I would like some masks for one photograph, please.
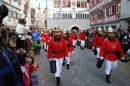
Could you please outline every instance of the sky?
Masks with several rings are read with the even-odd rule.
[[[46,0],[30,0],[31,2],[31,7],[34,7],[35,8],[39,6],[39,2],[40,3],[40,7],[43,9],[45,9],[46,5]]]

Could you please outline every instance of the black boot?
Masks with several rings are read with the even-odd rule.
[[[106,75],[106,82],[109,83],[110,83],[110,78],[109,80],[110,75]]]
[[[69,70],[69,64],[67,64],[67,70]]]
[[[111,76],[111,69],[110,71],[110,75],[108,76]]]
[[[44,50],[47,52],[47,49]]]
[[[97,58],[98,62],[100,59],[101,58]]]
[[[65,63],[64,60],[62,66],[65,66]]]
[[[57,86],[60,86],[60,77],[56,77],[57,82],[56,83]]]

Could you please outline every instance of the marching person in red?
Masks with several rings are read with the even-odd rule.
[[[104,38],[103,33],[101,28],[98,28],[98,32],[97,33],[94,37],[93,48],[92,46],[93,50],[95,47],[97,51],[97,60],[99,60],[100,49],[101,45],[104,40]]]
[[[75,46],[77,39],[77,32],[76,34],[77,31],[75,29],[71,35],[72,41],[73,39],[73,45],[75,49],[76,47]]]
[[[47,53],[47,37],[48,35],[47,30],[44,30],[44,35],[43,36],[45,37],[44,48]]]
[[[114,38],[115,36],[113,29],[114,28],[109,27],[111,28],[108,28],[108,36],[103,42],[101,46],[100,55],[100,60],[103,60],[105,58],[106,67],[105,71],[106,77],[106,82],[109,83],[110,83],[110,79],[109,78],[111,75],[111,71],[115,68],[117,67],[117,62],[119,54],[121,58],[124,59],[124,54],[121,46],[119,41],[117,40],[119,39]]]
[[[50,28],[48,31],[48,35],[46,37],[46,48],[48,52],[48,46],[49,42],[53,36],[53,32]]]
[[[81,43],[80,48],[83,49],[84,49],[86,37],[86,30],[84,28],[83,32],[81,32],[79,36],[80,36]]]
[[[56,71],[55,76],[57,81],[56,85],[59,86],[60,84],[60,75],[62,71],[63,58],[65,57],[66,59],[68,56],[67,49],[67,45],[65,40],[61,37],[61,31],[59,30],[60,29],[55,27],[54,32],[54,36],[50,41],[48,47],[48,51],[47,58],[48,60],[52,60],[53,57],[56,61]]]
[[[63,38],[66,40],[67,46],[68,57],[66,58],[65,58],[67,62],[67,69],[69,69],[70,59],[70,54],[71,52],[74,53],[74,48],[72,43],[72,39],[70,38],[68,33],[67,30],[64,30],[63,33]],[[65,63],[64,61],[63,64]]]

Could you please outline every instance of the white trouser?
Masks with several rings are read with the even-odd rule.
[[[117,59],[116,61],[112,61],[105,59],[106,67],[105,73],[106,75],[110,75],[110,72],[112,69],[117,67]]]
[[[97,52],[97,58],[99,58],[100,50],[100,48],[96,48]]]
[[[60,77],[60,73],[62,72],[62,68],[63,58],[59,58],[61,59],[56,59],[56,70],[55,77]]]
[[[71,63],[70,62],[70,53],[69,51],[68,56],[66,59],[67,64]]]
[[[47,49],[46,42],[44,42],[44,49]]]
[[[85,41],[83,40],[81,40],[81,45],[80,46],[84,47],[85,43]]]
[[[76,43],[76,40],[73,40],[73,45],[77,44]]]

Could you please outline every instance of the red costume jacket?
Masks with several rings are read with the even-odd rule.
[[[70,37],[67,41],[65,38],[67,45],[67,51],[68,53],[74,51],[74,48],[73,43],[71,38]]]
[[[71,36],[72,40],[77,40],[77,34],[76,33],[72,33]]]
[[[79,35],[81,40],[84,40],[85,42],[86,38],[86,34],[83,32],[82,31]]]
[[[102,44],[100,50],[100,57],[103,57],[111,61],[115,61],[119,59],[118,58],[115,53],[117,51],[119,51],[121,57],[124,57],[124,52],[123,54],[122,48],[118,40],[119,39],[113,39],[115,40],[110,42],[108,39],[105,39]]]
[[[49,33],[46,37],[46,42],[49,43],[49,41],[54,37],[49,35]]]
[[[62,38],[61,37],[59,42],[57,39],[55,43],[54,38],[54,36],[50,41],[48,46],[48,50],[47,59],[51,59],[53,57],[59,59],[64,57],[68,57],[67,49],[67,45],[65,40]]]
[[[104,40],[104,36],[100,36],[96,35],[94,37],[93,47],[100,48],[102,43]]]

